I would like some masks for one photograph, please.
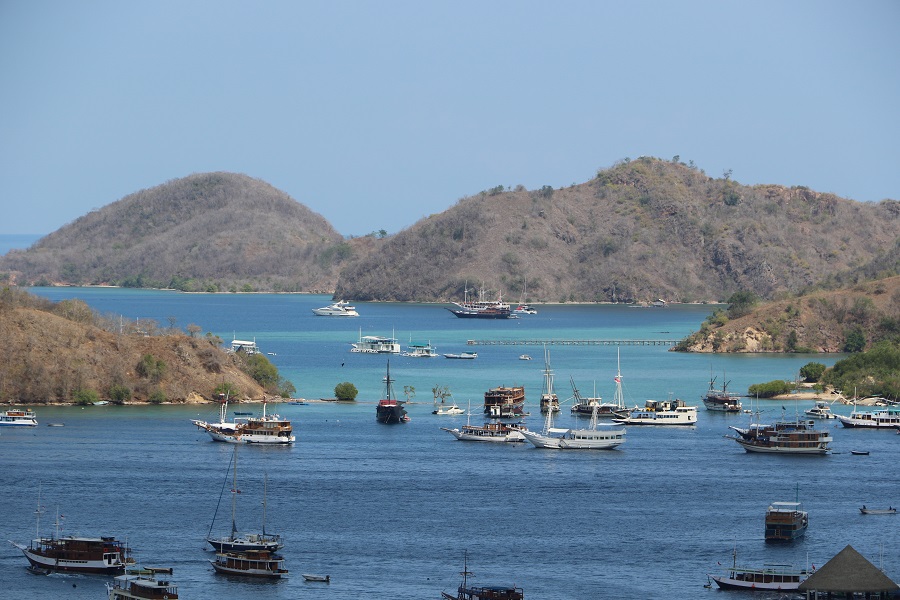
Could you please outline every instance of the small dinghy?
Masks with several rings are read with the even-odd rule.
[[[853,450],[849,452],[853,455],[869,455],[869,451]]]
[[[890,507],[886,509],[869,509],[864,505],[860,510],[861,514],[866,515],[891,515],[897,513],[897,509],[893,507]]]
[[[317,582],[330,583],[330,576],[328,575],[306,574],[302,574],[303,579],[310,582]]]

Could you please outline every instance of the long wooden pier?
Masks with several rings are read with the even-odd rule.
[[[681,340],[657,339],[542,339],[527,339],[515,340],[511,339],[499,340],[479,340],[469,339],[467,345],[483,345],[487,346],[494,345],[532,346],[553,345],[586,346],[595,346],[599,345],[606,346],[674,346]]]

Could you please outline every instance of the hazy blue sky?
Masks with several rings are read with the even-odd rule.
[[[521,1],[193,1],[0,0],[0,233],[46,233],[130,193],[199,171],[237,171],[266,181],[327,218],[345,236],[384,229],[392,233],[453,205],[459,198],[496,186],[558,187],[586,181],[624,157],[679,155],[717,178],[730,168],[737,182],[802,185],[858,200],[900,199],[900,3],[896,1]]]

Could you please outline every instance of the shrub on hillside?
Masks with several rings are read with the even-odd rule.
[[[788,393],[793,389],[792,383],[782,380],[775,380],[765,383],[753,384],[748,387],[748,395],[763,398],[770,398]]]

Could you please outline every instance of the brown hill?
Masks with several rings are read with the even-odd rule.
[[[93,391],[101,399],[109,399],[113,385],[128,389],[132,401],[147,401],[155,396],[156,401],[193,402],[212,399],[214,388],[224,383],[230,383],[240,392],[239,399],[263,399],[265,392],[256,381],[238,367],[238,356],[224,352],[218,345],[219,340],[196,337],[159,329],[147,330],[152,324],[142,321],[140,331],[131,323],[111,322],[98,316],[83,302],[76,300],[54,303],[6,287],[0,293],[0,339],[4,340],[5,360],[0,361],[0,403],[44,403],[73,401],[79,390]],[[150,370],[140,367],[146,356],[153,358]]]
[[[701,330],[682,341],[674,350],[696,352],[843,352],[852,336],[863,346],[855,349],[871,348],[873,344],[886,339],[900,340],[900,275],[880,280],[859,284],[849,288],[831,291],[816,291],[804,296],[767,303],[739,318],[728,320],[723,313],[712,316],[701,326]]]
[[[677,301],[726,300],[734,291],[751,290],[766,299],[799,291],[833,274],[876,263],[900,236],[900,202],[860,203],[800,187],[788,188],[773,185],[743,186],[726,177],[717,180],[681,163],[642,157],[599,172],[594,181],[561,189],[503,191],[502,186],[462,200],[443,213],[430,216],[383,242],[378,250],[351,263],[342,271],[335,296],[355,299],[443,301],[461,298],[466,284],[502,290],[512,300],[519,299],[527,279],[528,301],[626,301],[662,298]]]
[[[352,254],[352,249],[325,219],[263,181],[232,173],[199,173],[134,193],[82,217],[40,240],[34,247],[0,257],[0,271],[11,272],[11,281],[24,285],[39,283],[92,284],[114,284],[138,287],[171,287],[188,291],[247,291],[259,289],[281,291],[320,291],[333,289],[340,264]]]

